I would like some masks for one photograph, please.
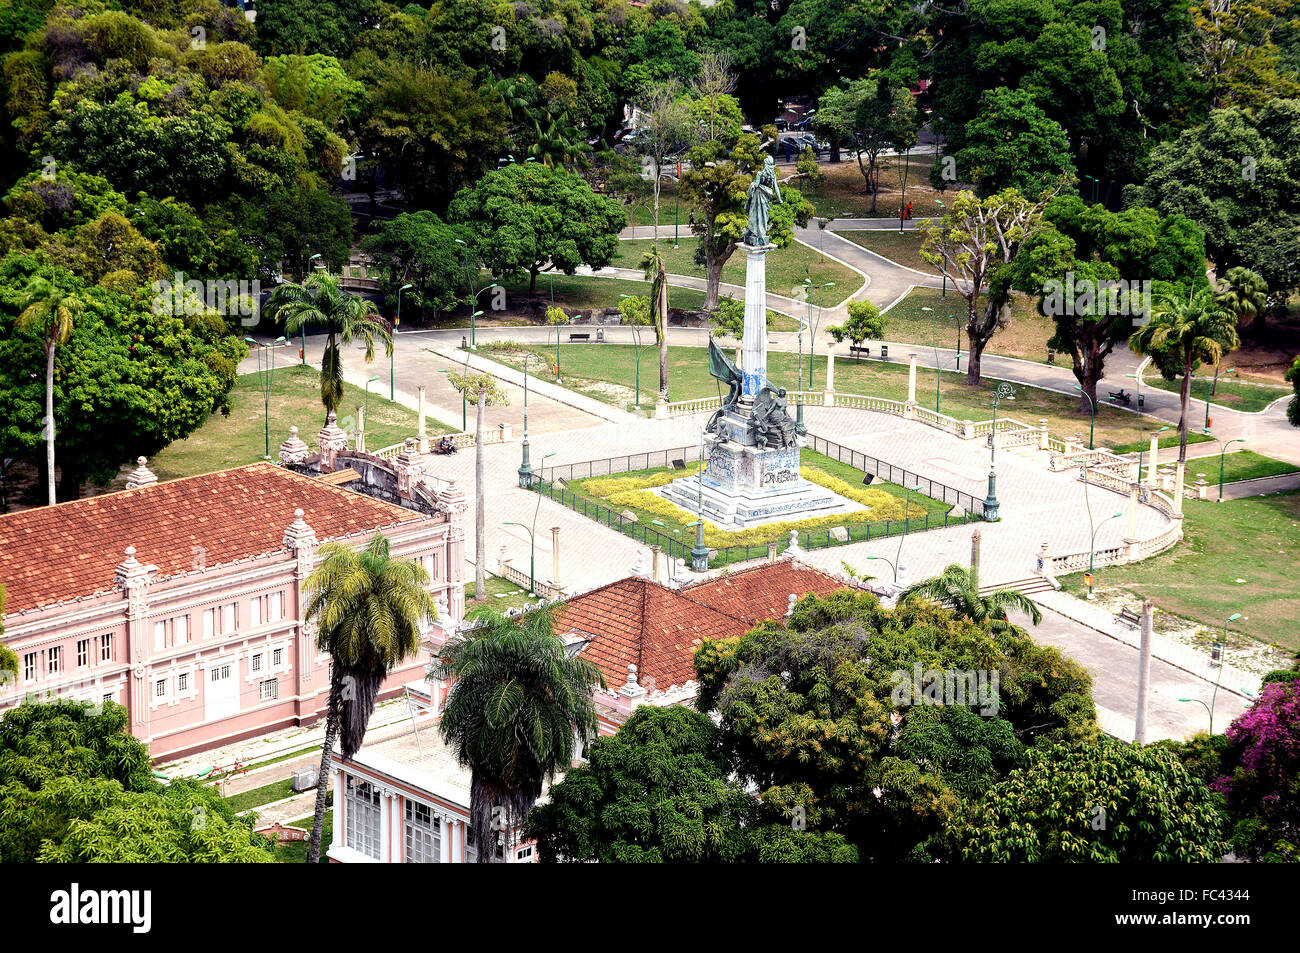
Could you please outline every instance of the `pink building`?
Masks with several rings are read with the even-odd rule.
[[[0,682],[0,715],[29,695],[116,702],[128,707],[132,734],[149,743],[154,760],[169,759],[281,728],[314,723],[326,705],[330,661],[316,650],[314,626],[303,624],[303,586],[322,543],[336,541],[361,547],[379,530],[390,539],[393,555],[421,560],[432,578],[431,590],[448,609],[443,623],[462,617],[465,497],[451,483],[434,492],[422,481],[411,447],[393,463],[363,454],[329,453],[326,460],[308,456],[294,434],[291,462],[303,469],[314,464],[329,475],[319,478],[266,462],[159,484],[141,463],[126,491],[0,516],[0,579],[7,591],[3,641],[20,660],[17,684]],[[390,676],[380,697],[400,692],[403,683],[422,677],[429,655],[426,647]],[[428,638],[441,643],[440,626],[430,626]],[[349,468],[332,474],[336,462]]]

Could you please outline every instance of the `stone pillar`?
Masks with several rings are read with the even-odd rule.
[[[429,452],[429,444],[426,421],[426,388],[420,385],[417,389],[417,401],[418,425],[417,436],[418,452],[422,454]]]
[[[742,343],[743,361],[741,367],[744,377],[742,399],[752,402],[766,382],[767,351],[766,324],[766,283],[765,260],[767,252],[776,246],[768,245],[759,247],[740,245],[746,254],[746,276],[744,310],[744,327]]]
[[[908,389],[907,396],[907,403],[912,404],[916,403],[917,355],[912,352],[909,356]]]
[[[836,346],[833,342],[828,345],[826,352],[826,380],[825,391],[827,395],[827,406],[832,405],[832,400],[831,395],[835,393],[834,376],[835,352]]]
[[[1154,605],[1148,600],[1143,603],[1141,615],[1141,629],[1139,649],[1139,666],[1137,686],[1137,707],[1135,719],[1135,742],[1143,745],[1146,741],[1146,735],[1153,634],[1153,623]]]
[[[1150,441],[1149,456],[1148,485],[1154,489],[1157,487],[1157,477],[1159,442],[1159,438],[1157,434],[1152,434]]]
[[[286,528],[281,544],[295,557],[294,586],[290,594],[290,603],[285,607],[286,617],[296,620],[296,640],[293,652],[295,663],[294,679],[296,696],[299,700],[296,713],[300,716],[314,716],[324,706],[316,701],[327,697],[329,688],[324,671],[319,672],[320,682],[314,685],[316,649],[315,645],[316,625],[306,621],[306,602],[305,583],[314,566],[314,556],[318,541],[313,529],[305,522],[303,509],[295,509],[293,522]]]
[[[661,567],[662,547],[657,544],[650,545],[651,555],[651,580],[657,583],[661,582]]]
[[[777,541],[773,540],[768,542],[768,548],[767,563],[773,563],[776,561],[778,545]]]
[[[1173,500],[1175,513],[1181,516],[1183,509],[1183,502],[1185,471],[1185,464],[1180,460],[1176,465],[1174,484]]]
[[[402,499],[413,500],[415,491],[422,477],[423,465],[418,456],[416,438],[407,438],[401,451],[395,461],[398,494]]]
[[[147,458],[140,455],[137,459],[137,468],[130,473],[126,486],[128,490],[149,486],[157,483],[157,477],[146,466]]]
[[[279,456],[280,463],[285,466],[302,465],[310,454],[310,448],[299,436],[298,428],[294,425],[290,430],[290,436],[280,445]]]
[[[1039,429],[1039,450],[1049,450],[1049,434],[1047,422],[1045,418],[1038,419]]]
[[[318,433],[317,446],[321,456],[320,465],[322,473],[332,472],[338,452],[342,451],[347,449],[347,434],[337,425],[336,412],[329,411],[326,423]]]
[[[115,585],[123,589],[127,602],[127,657],[131,666],[131,677],[127,683],[126,701],[131,723],[131,733],[142,741],[150,741],[150,725],[151,681],[145,664],[153,650],[147,623],[149,612],[149,589],[151,577],[158,567],[144,565],[135,558],[135,548],[129,545],[125,550],[125,559],[115,570]]]
[[[365,427],[365,411],[363,405],[358,405],[356,412],[356,427],[355,450],[362,452],[366,452]]]
[[[512,441],[512,424],[508,422],[504,422],[498,425],[500,437],[500,442],[504,443]]]
[[[1123,541],[1128,548],[1128,562],[1136,562],[1136,546],[1138,542],[1138,501],[1141,484],[1135,480],[1129,484],[1129,497],[1127,511],[1127,531]]]
[[[559,541],[560,527],[556,526],[550,528],[552,538],[552,551],[553,573],[552,584],[557,590],[562,588],[561,565]]]

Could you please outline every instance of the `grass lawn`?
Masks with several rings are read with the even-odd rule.
[[[835,231],[836,235],[897,263],[928,274],[937,274],[935,267],[921,259],[919,252],[924,236],[922,230],[908,230],[901,233],[895,229],[886,231],[876,230],[855,230]]]
[[[1215,394],[1210,400],[1214,404],[1245,412],[1256,412],[1264,409],[1279,398],[1292,394],[1292,389],[1220,376]],[[1195,376],[1192,381],[1190,395],[1192,408],[1199,406],[1202,416],[1204,412],[1203,402],[1208,395],[1213,382],[1213,377]],[[1158,373],[1146,375],[1144,383],[1176,394],[1181,392],[1181,378],[1170,382]],[[1203,426],[1205,417],[1200,416],[1196,423]],[[1210,412],[1212,421],[1214,411],[1213,406]]]
[[[1300,468],[1293,464],[1271,458],[1246,450],[1239,450],[1223,454],[1223,478],[1225,483],[1247,480],[1295,472]],[[1219,478],[1219,454],[1210,456],[1188,459],[1186,470],[1188,482],[1193,483],[1199,474],[1204,473],[1207,481],[1217,485]]]
[[[1224,502],[1188,500],[1184,506],[1184,542],[1168,552],[1132,565],[1103,568],[1096,573],[1099,588],[1120,588],[1152,600],[1163,609],[1218,629],[1227,617],[1239,611],[1244,617],[1233,624],[1234,630],[1293,651],[1300,648],[1300,630],[1293,621],[1300,616],[1300,582],[1294,569],[1300,562],[1300,491]],[[1082,590],[1081,573],[1068,577],[1068,589]]]
[[[937,334],[937,345],[942,348],[958,347],[958,329],[965,327],[965,301],[950,288],[945,296],[942,289],[915,288],[886,313],[885,339],[933,347]],[[1039,313],[1034,298],[1017,293],[1013,295],[1011,321],[994,334],[984,353],[1010,356],[1045,364],[1047,356],[1047,341],[1054,332],[1053,321]],[[961,338],[964,368],[968,349],[968,341],[963,331]],[[1057,356],[1057,363],[1069,367],[1069,356]],[[922,311],[923,306],[931,308],[931,312]]]
[[[1111,451],[1118,454],[1150,451],[1150,430],[1146,436],[1143,440],[1133,440],[1110,447]],[[1179,432],[1171,426],[1169,430],[1159,438],[1158,447],[1162,450],[1172,449],[1176,450],[1180,445]],[[1211,441],[1211,437],[1196,431],[1192,431],[1188,433],[1187,445]],[[1170,458],[1165,457],[1165,463],[1170,462]],[[1146,421],[1151,422],[1149,416]]]
[[[568,276],[559,274],[553,276],[554,298],[556,305],[571,311],[598,308],[617,308],[622,294],[641,297],[649,293],[649,282],[618,278],[580,275]],[[701,308],[705,294],[701,291],[670,286],[668,291],[669,307],[690,310]],[[543,274],[538,277],[535,296],[550,299],[552,280]],[[528,287],[526,281],[507,285],[508,307],[513,307],[508,296],[527,297]]]
[[[635,350],[631,345],[566,343],[564,350],[565,386],[623,407],[632,402],[635,377]],[[1016,400],[1000,403],[1000,414],[1033,426],[1045,418],[1050,431],[1059,438],[1078,433],[1087,441],[1089,414],[1078,412],[1075,397],[1015,384]],[[907,364],[901,361],[851,360],[841,357],[836,360],[836,387],[838,391],[904,401],[907,395]],[[709,376],[706,357],[700,348],[669,347],[669,390],[673,401],[718,396],[719,384]],[[983,421],[992,416],[992,394],[998,382],[987,376],[977,388],[965,385],[965,373],[944,372],[940,384],[940,411],[960,419]],[[1098,447],[1137,439],[1137,417],[1130,412],[1102,405],[1097,412],[1095,442]],[[792,390],[798,386],[798,354],[770,350],[768,373],[771,380]],[[657,384],[657,351],[648,347],[641,357],[642,407],[648,407]],[[935,370],[919,368],[917,396],[923,406],[934,408]],[[485,349],[492,359],[522,368],[524,352],[515,346]],[[821,389],[825,382],[825,359],[817,355],[813,361],[813,386],[808,388],[806,354],[803,364],[805,388]],[[1153,418],[1147,418],[1144,427],[1152,429]]]
[[[306,862],[310,845],[310,839],[302,841],[282,843],[274,848],[277,863],[296,863],[301,864]],[[332,809],[328,809],[324,814],[320,863],[328,863],[326,854],[332,842]],[[299,827],[311,831],[314,823],[314,816],[309,816],[289,822],[286,826]]]
[[[940,212],[933,200],[943,195],[930,187],[928,177],[933,161],[933,156],[912,156],[908,158],[889,156],[880,158],[881,172],[875,213],[871,213],[871,196],[865,191],[865,181],[855,156],[842,151],[842,162],[835,164],[824,161],[818,166],[825,179],[816,185],[801,179],[791,183],[814,205],[816,217],[829,218],[849,216],[862,217],[872,214],[881,217],[897,216],[902,198],[900,188],[906,171],[906,198],[914,203],[914,217],[919,218]]]
[[[293,795],[292,778],[286,778],[254,789],[230,796],[226,800],[236,812],[240,812],[256,808]]]
[[[593,510],[588,512],[589,517],[639,539],[647,529],[652,534],[648,541],[656,543],[653,532],[681,544],[681,549],[668,545],[671,558],[688,558],[687,552],[695,538],[693,515],[683,511],[679,518],[635,506],[616,504],[589,491],[589,484],[600,477],[568,482],[563,501],[579,512],[584,512],[582,504],[607,510],[604,519]],[[877,479],[870,484],[870,489],[879,490],[909,504],[910,519],[849,520],[849,513],[825,526],[817,525],[799,533],[803,547],[827,545],[832,526],[844,526],[849,534],[849,540],[855,542],[883,535],[901,536],[905,531],[917,532],[928,526],[942,526],[953,506],[915,492],[909,494],[900,486]],[[710,545],[721,550],[709,563],[716,566],[758,558],[765,554],[769,540],[778,541],[778,552],[787,549],[791,525],[773,526],[767,533],[761,526],[745,540],[738,539],[733,550],[725,553],[717,540],[710,540]],[[805,448],[801,453],[801,466],[819,470],[859,488],[865,474],[851,466]],[[616,475],[620,477],[647,476],[670,472],[667,468],[652,468]],[[629,510],[637,515],[637,522],[610,521],[618,514]],[[554,498],[561,501],[561,494],[556,490]],[[959,521],[956,516],[947,521]]]
[[[820,255],[816,250],[792,241],[787,247],[770,252],[767,257],[767,288],[774,293],[789,297],[806,278],[811,278],[815,286],[834,281],[836,286],[825,291],[825,303],[829,308],[854,292],[862,282],[861,276],[848,268]],[[668,242],[660,241],[660,250],[669,273],[704,278],[705,268],[695,263],[695,252],[699,244],[698,239],[683,237],[677,250]],[[639,268],[642,257],[654,244],[648,240],[622,240],[610,265],[627,268]],[[722,283],[744,286],[746,260],[743,254],[733,253],[723,268]]]
[[[520,608],[536,604],[537,600],[528,598],[528,591],[503,578],[488,573],[485,586],[485,598],[483,602],[474,604],[475,594],[475,584],[472,580],[467,582],[465,588],[466,607],[465,618],[472,619],[490,610],[501,612],[513,608]]]
[[[173,442],[149,461],[149,467],[163,481],[239,466],[261,460],[265,451],[264,396],[256,373],[239,376],[232,392],[232,409],[229,417],[214,413],[191,437]],[[300,438],[312,445],[325,417],[319,397],[319,371],[296,364],[276,369],[270,400],[270,453],[274,459],[280,444],[289,436],[289,426],[298,426]],[[414,436],[418,428],[417,412],[379,396],[372,384],[367,425],[367,445],[376,450]],[[353,419],[357,406],[365,403],[365,390],[346,383],[339,425],[350,432],[355,426]],[[457,430],[428,417],[427,424],[430,434],[453,433]],[[385,362],[375,358],[376,374]]]

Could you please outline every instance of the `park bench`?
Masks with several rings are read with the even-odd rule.
[[[591,337],[590,332],[571,332],[569,336],[569,341],[571,342],[580,340],[583,341],[589,341]]]
[[[1108,392],[1110,401],[1126,406],[1130,406],[1131,402],[1131,396],[1123,390],[1116,392]]]
[[[1136,627],[1141,627],[1141,614],[1137,611],[1126,607],[1121,609],[1118,615],[1119,619]]]
[[[865,346],[851,345],[849,349],[850,358],[851,357],[855,358],[864,357],[870,358],[870,346]]]

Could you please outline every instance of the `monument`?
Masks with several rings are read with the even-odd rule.
[[[673,481],[661,490],[665,498],[690,511],[702,510],[705,518],[724,528],[739,528],[781,519],[800,518],[841,509],[848,501],[800,476],[800,445],[795,423],[787,411],[784,388],[773,387],[767,378],[766,297],[765,255],[775,247],[767,240],[771,205],[782,202],[773,160],[769,155],[748,189],[747,207],[749,217],[743,243],[736,247],[747,255],[741,368],[737,366],[713,341],[709,342],[710,374],[729,388],[722,407],[708,420],[703,439],[703,454],[707,464],[698,474]]]

